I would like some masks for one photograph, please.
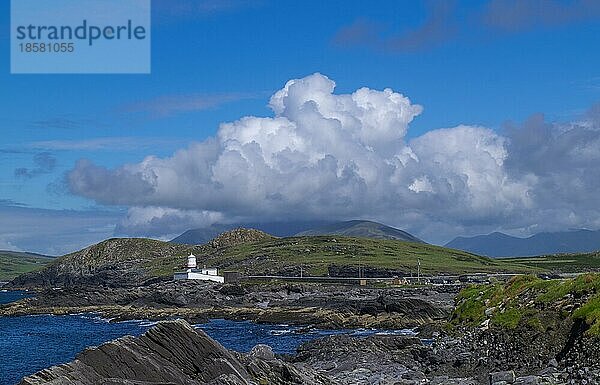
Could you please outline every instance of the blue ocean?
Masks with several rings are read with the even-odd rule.
[[[16,301],[20,299],[25,298],[29,296],[29,293],[21,291],[10,292],[8,291],[3,291],[1,292],[0,293],[0,305]]]
[[[0,317],[0,385],[14,385],[23,377],[50,366],[67,362],[75,358],[77,353],[90,346],[96,346],[104,342],[127,335],[140,335],[156,323],[144,321],[111,322],[92,313],[66,316],[54,316],[48,315],[16,317]],[[256,324],[249,322],[238,322],[223,320],[212,320],[208,323],[195,325],[227,348],[242,352],[249,352],[257,343],[266,344],[271,346],[275,352],[293,354],[301,343],[328,335],[339,334],[367,335],[379,333],[410,334],[410,330],[389,331],[367,330],[322,330],[295,326],[267,324]],[[0,303],[7,303],[21,298],[28,293],[0,292]]]

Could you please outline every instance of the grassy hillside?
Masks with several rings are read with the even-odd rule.
[[[35,254],[17,252],[7,251],[0,251],[0,281],[8,281],[21,274],[42,269],[55,259],[53,258]]]
[[[172,274],[174,270],[183,268],[187,260],[187,256],[191,253],[199,255],[203,247],[170,243],[157,240],[138,238],[117,238],[107,240],[80,251],[63,256],[47,268],[60,272],[65,272],[69,274],[82,274],[93,273],[104,269],[125,270],[136,270],[142,268],[149,272],[151,276],[162,275],[153,273],[159,270],[166,274]],[[166,266],[162,264],[166,257],[170,260]]]
[[[431,245],[411,242],[330,236],[277,238],[256,230],[236,229],[222,235],[202,246],[183,245],[146,239],[110,239],[80,251],[62,257],[40,272],[20,276],[12,284],[16,287],[54,286],[77,284],[128,285],[140,284],[153,277],[171,277],[174,271],[183,269],[190,251],[196,254],[199,266],[205,265],[223,270],[238,271],[247,275],[298,275],[302,266],[305,275],[322,276],[327,275],[330,266],[349,270],[352,275],[359,265],[377,272],[383,270],[397,274],[409,274],[416,271],[418,258],[421,262],[422,274],[481,272],[533,272],[533,268],[517,264],[499,261],[459,251]]]
[[[573,272],[600,271],[600,251],[589,253],[567,254],[559,254],[543,256],[520,258],[502,258],[503,261],[524,266],[540,268],[540,269],[561,272]]]
[[[459,295],[457,301],[457,306],[452,316],[452,322],[456,325],[463,325],[477,326],[489,319],[491,325],[508,328],[527,327],[536,329],[541,332],[557,329],[559,324],[568,319],[585,321],[589,328],[587,333],[600,336],[600,274],[583,274],[575,279],[561,280],[542,280],[533,276],[519,276],[505,284],[487,285],[475,285],[463,290]]]
[[[491,259],[464,252],[431,245],[392,240],[323,236],[311,236],[268,239],[256,242],[249,242],[218,249],[203,247],[197,255],[199,263],[242,272],[248,274],[274,274],[281,273],[298,274],[300,265],[309,275],[326,275],[329,265],[356,267],[360,265],[380,269],[398,270],[407,273],[416,272],[417,258],[421,260],[421,271],[425,274],[447,273],[454,274],[469,272],[513,272],[534,271],[529,267]],[[176,265],[181,259],[174,256],[165,256],[147,265],[156,274],[170,274],[172,266]]]

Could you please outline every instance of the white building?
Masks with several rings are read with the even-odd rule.
[[[215,268],[207,268],[197,269],[197,262],[196,258],[192,253],[188,257],[187,268],[185,272],[176,272],[174,275],[174,280],[199,280],[212,281],[222,283],[224,283],[224,277],[218,275],[218,270]]]

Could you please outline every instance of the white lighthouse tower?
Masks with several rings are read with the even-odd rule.
[[[196,256],[191,253],[188,257],[187,267],[187,271],[190,272],[195,269],[197,268],[197,263]]]

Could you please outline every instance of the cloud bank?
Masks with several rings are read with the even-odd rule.
[[[228,221],[248,221],[370,218],[405,228],[431,241],[443,241],[455,235],[498,230],[521,232],[560,229],[567,227],[600,227],[600,199],[596,193],[600,184],[600,128],[597,114],[590,113],[579,122],[559,125],[545,122],[542,117],[535,117],[520,126],[510,127],[504,136],[488,128],[468,125],[433,130],[411,140],[406,139],[410,123],[424,110],[405,96],[390,89],[379,91],[363,87],[350,94],[334,94],[334,81],[318,73],[290,81],[269,99],[273,117],[246,116],[236,121],[222,124],[214,137],[191,145],[167,158],[150,156],[139,163],[109,169],[81,159],[66,176],[71,192],[105,205],[130,206],[129,216],[120,225],[120,231],[136,234],[176,232],[178,226]]]
[[[23,206],[18,203],[0,199],[0,250],[27,251],[50,255],[60,255],[80,249],[94,243],[99,242],[112,236],[115,230],[115,223],[121,219],[122,214],[117,212],[99,211],[90,210],[82,211],[40,209]]]

